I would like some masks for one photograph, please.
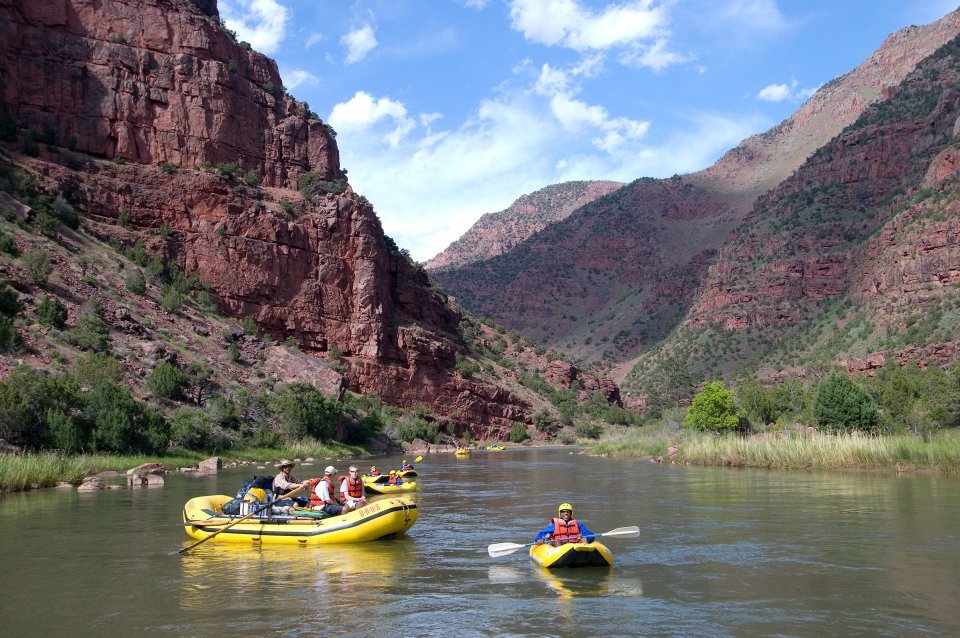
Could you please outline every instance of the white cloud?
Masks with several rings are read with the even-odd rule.
[[[309,48],[317,44],[326,40],[326,37],[323,33],[315,32],[311,33],[305,43],[305,47]]]
[[[347,64],[352,64],[360,61],[364,59],[370,51],[376,47],[378,43],[373,30],[368,24],[353,30],[342,37],[340,42],[349,49],[345,60]]]
[[[761,100],[773,102],[778,102],[789,100],[799,102],[807,99],[814,94],[819,87],[809,88],[798,88],[798,83],[796,79],[793,79],[790,84],[783,83],[775,84],[770,84],[759,91],[756,97]]]
[[[463,5],[468,8],[472,8],[481,10],[485,8],[489,4],[489,0],[462,0]]]
[[[250,43],[253,48],[264,53],[271,54],[278,49],[286,34],[286,26],[290,11],[276,0],[219,0],[219,11],[227,27],[237,33],[239,39]]]
[[[663,7],[651,7],[652,0],[644,0],[609,6],[598,14],[582,6],[578,0],[512,0],[510,11],[513,28],[522,33],[529,40],[550,46],[561,45],[578,51],[601,50],[617,46],[629,45],[659,34],[667,21]]]
[[[739,29],[775,33],[783,30],[789,26],[788,22],[780,12],[776,0],[728,0],[724,2],[715,4],[717,12],[715,19],[721,22],[728,22],[736,24]]]
[[[335,105],[328,120],[337,131],[366,132],[382,121],[387,120],[390,124],[390,129],[383,133],[382,137],[391,148],[396,148],[403,139],[416,125],[415,121],[408,116],[406,108],[402,103],[386,98],[375,99],[366,92],[358,91],[349,101]]]
[[[301,85],[309,85],[316,84],[320,81],[318,77],[302,69],[296,69],[287,73],[283,73],[284,83],[285,87],[289,89],[293,89]]]
[[[442,121],[435,113],[413,115],[400,101],[359,92],[347,102],[335,106],[328,119],[338,132],[338,146],[355,191],[371,199],[387,233],[420,261],[430,258],[462,235],[481,214],[504,209],[519,196],[561,181],[591,179],[632,180],[642,176],[664,177],[701,169],[746,137],[768,125],[764,122],[742,122],[710,114],[690,113],[683,137],[646,144],[650,123],[610,115],[608,108],[575,98],[574,70],[546,68],[541,70],[540,78],[566,76],[566,82],[534,80],[530,87],[503,91],[497,98],[484,100],[468,121],[444,130],[435,130]],[[545,87],[565,87],[551,93]]]
[[[639,67],[648,67],[656,71],[661,71],[671,65],[686,61],[691,58],[667,50],[668,42],[664,39],[657,39],[654,43],[648,46],[638,46],[626,51],[619,56],[619,60],[622,64]]]

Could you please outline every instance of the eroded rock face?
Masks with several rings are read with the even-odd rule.
[[[160,253],[209,285],[224,313],[251,318],[280,341],[293,336],[306,356],[341,352],[346,380],[316,380],[338,394],[344,384],[352,390],[377,393],[390,403],[403,406],[424,405],[485,437],[484,428],[507,429],[514,420],[527,421],[527,405],[506,391],[461,378],[453,372],[459,314],[430,285],[425,272],[403,255],[389,249],[373,207],[352,192],[341,169],[333,132],[302,105],[285,95],[275,62],[236,43],[218,22],[214,0],[63,0],[48,3],[0,1],[0,100],[21,130],[48,131],[61,147],[55,154],[42,147],[38,159],[24,158],[33,172],[90,216],[110,222],[123,213],[132,232],[141,231],[150,251]],[[325,185],[305,200],[296,190],[299,178],[308,173]],[[236,170],[194,170],[205,165],[236,164]]]
[[[60,143],[97,156],[141,163],[167,163],[184,168],[235,162],[242,171],[258,170],[263,185],[294,187],[303,173],[314,172],[326,179],[342,178],[337,147],[328,126],[309,114],[307,106],[285,95],[276,62],[259,53],[242,47],[218,24],[215,1],[161,0],[112,0],[108,4],[93,0],[59,0],[55,2],[0,2],[0,87],[3,102],[22,128],[53,131]]]

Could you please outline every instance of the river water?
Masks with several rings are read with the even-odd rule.
[[[637,460],[593,458],[565,449],[476,452],[469,457],[427,456],[418,466],[420,520],[405,537],[353,546],[251,547],[207,542],[182,555],[175,552],[191,543],[180,525],[183,502],[195,495],[232,492],[254,471],[248,466],[197,479],[171,474],[163,488],[107,491],[91,494],[53,490],[6,495],[0,502],[0,591],[0,636],[80,636],[321,636],[769,636],[960,636],[960,479],[955,477],[792,472],[678,467]],[[628,525],[640,526],[639,539],[604,539],[616,558],[613,569],[544,570],[533,565],[524,550],[496,559],[487,556],[486,545],[499,542],[529,543],[563,500],[573,502],[576,516],[597,533]],[[320,459],[314,467],[299,467],[293,472],[302,479],[330,462]],[[397,465],[400,457],[375,460],[380,469]]]

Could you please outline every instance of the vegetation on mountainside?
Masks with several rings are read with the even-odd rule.
[[[819,379],[838,362],[877,353],[903,361],[925,357],[925,349],[936,344],[956,344],[960,314],[960,288],[940,275],[940,267],[924,258],[926,237],[950,234],[960,195],[960,182],[949,179],[933,185],[923,181],[931,162],[944,150],[958,143],[954,136],[956,86],[960,86],[960,37],[922,62],[889,99],[873,105],[836,139],[819,150],[792,177],[762,198],[757,208],[725,250],[727,267],[738,274],[730,283],[736,303],[711,310],[711,316],[676,326],[662,342],[639,356],[621,384],[625,394],[646,397],[653,417],[689,400],[703,380],[724,379],[740,384],[751,378],[769,383],[774,377],[801,374]],[[896,141],[912,152],[890,158],[899,165],[895,177],[877,177],[870,171],[845,170],[844,150],[855,140],[859,147],[917,130],[915,138]],[[818,290],[816,268],[836,268],[825,290]],[[724,328],[715,318],[736,318],[745,328]],[[925,117],[923,127],[910,126]],[[871,272],[871,281],[859,281]]]

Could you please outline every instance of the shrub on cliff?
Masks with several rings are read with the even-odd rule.
[[[39,287],[45,287],[49,276],[52,272],[52,267],[47,252],[39,249],[35,249],[27,252],[23,255],[22,260],[30,283]]]
[[[509,436],[509,441],[516,443],[521,443],[529,439],[530,437],[524,424],[520,422],[513,422]]]
[[[169,400],[181,398],[187,385],[187,376],[175,366],[169,362],[163,362],[153,370],[147,379],[147,385],[154,397],[161,400],[165,399]]]
[[[63,303],[54,297],[46,296],[42,296],[37,303],[36,308],[36,312],[37,320],[42,324],[51,326],[61,330],[65,325],[67,317],[67,310]]]
[[[0,288],[0,313],[11,317],[17,315],[23,308],[22,304],[19,302],[17,292],[5,283]]]
[[[143,295],[146,291],[146,280],[142,272],[139,268],[133,268],[124,278],[124,287],[129,291],[137,295]]]
[[[387,435],[396,440],[409,442],[415,439],[421,439],[426,441],[435,443],[439,442],[439,424],[434,421],[430,421],[422,416],[405,416],[389,424],[386,429]]]

